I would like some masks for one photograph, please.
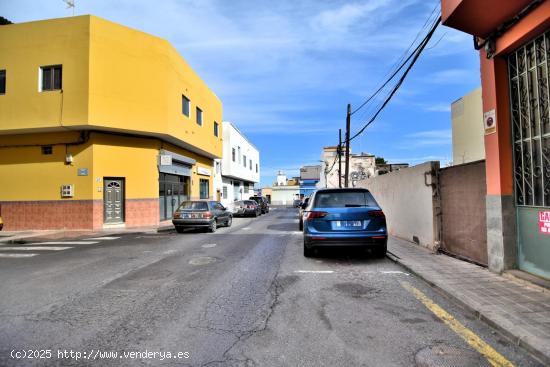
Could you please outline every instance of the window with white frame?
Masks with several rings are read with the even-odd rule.
[[[196,107],[196,123],[200,126],[202,126],[203,122],[203,111],[198,107]]]
[[[190,99],[184,95],[182,95],[182,112],[185,116],[190,117]]]
[[[51,66],[44,66],[40,67],[41,91],[45,91],[62,90],[62,65],[53,65]]]

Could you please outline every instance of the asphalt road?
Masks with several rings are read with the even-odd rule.
[[[71,247],[67,249],[32,251],[38,255],[26,258],[0,258],[0,366],[23,365],[59,365],[122,366],[149,365],[224,366],[489,366],[487,360],[418,300],[406,287],[418,289],[516,366],[535,366],[539,364],[488,326],[444,297],[388,259],[379,259],[354,251],[324,251],[316,258],[303,258],[301,233],[297,231],[296,209],[280,209],[256,219],[236,219],[231,228],[221,228],[215,233],[187,233],[133,234],[89,244],[43,244],[47,247]],[[28,251],[5,250],[16,254]]]

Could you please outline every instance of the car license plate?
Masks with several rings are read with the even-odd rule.
[[[335,221],[335,226],[338,228],[361,227],[362,225],[362,221]]]

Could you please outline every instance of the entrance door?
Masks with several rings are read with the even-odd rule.
[[[124,179],[104,179],[104,223],[108,224],[117,223],[124,223],[124,205],[123,201],[124,195]]]
[[[550,53],[550,32],[549,30],[510,55],[508,59],[511,108],[511,117],[513,132],[514,172],[514,186],[517,216],[518,246],[518,264],[521,269],[542,277],[550,279],[550,233],[547,226],[546,220],[550,211],[550,124],[548,72],[550,66],[548,60]]]

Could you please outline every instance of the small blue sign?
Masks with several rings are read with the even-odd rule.
[[[86,168],[79,168],[78,171],[78,176],[88,176],[88,169]]]

